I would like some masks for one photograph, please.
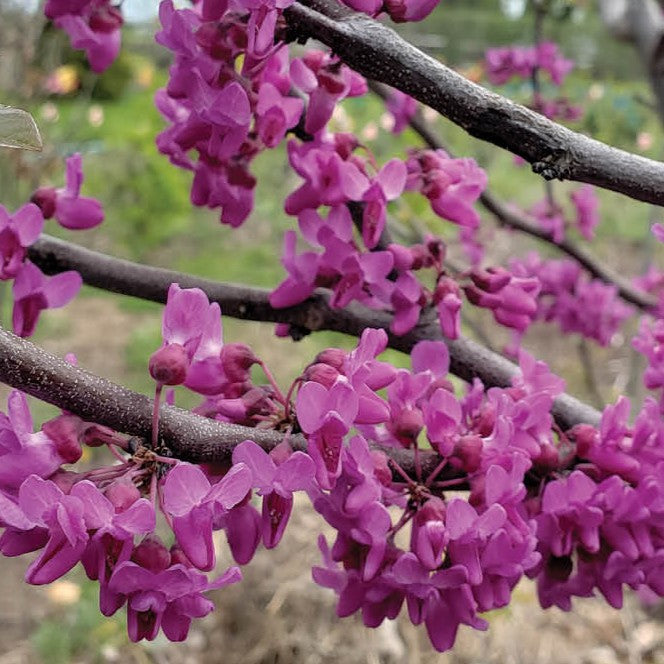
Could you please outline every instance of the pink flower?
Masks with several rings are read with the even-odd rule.
[[[0,489],[14,493],[26,478],[31,475],[47,478],[57,471],[62,464],[77,461],[81,454],[80,443],[75,451],[61,449],[58,444],[43,431],[33,432],[33,422],[26,396],[18,391],[12,391],[9,395],[7,403],[7,415],[0,412]],[[64,456],[63,451],[67,452]]]
[[[13,328],[16,334],[23,337],[31,336],[34,332],[41,311],[48,308],[58,308],[64,306],[72,300],[80,289],[82,282],[80,275],[74,271],[64,272],[51,277],[46,277],[39,268],[30,262],[26,260],[15,279],[12,291],[14,299],[14,304],[12,318]]]
[[[233,450],[233,464],[243,463],[251,470],[253,478],[252,485],[258,489],[258,493],[263,496],[262,521],[262,532],[263,542],[266,548],[274,548],[280,541],[288,521],[292,509],[294,492],[308,489],[314,481],[315,468],[312,459],[302,452],[292,453],[287,444],[283,444],[268,454],[252,441],[245,441]]]
[[[225,381],[220,355],[222,348],[222,329],[220,309],[218,303],[210,303],[206,294],[198,288],[182,289],[175,283],[170,286],[162,324],[162,336],[165,344],[151,356],[150,363],[150,372],[154,379],[163,384],[174,385],[183,383],[192,390],[205,394],[216,394]]]
[[[23,206],[12,215],[0,204],[0,280],[14,279],[20,270],[27,253],[27,248],[36,241],[42,230],[44,223],[43,217],[39,209],[36,205],[30,203]]]
[[[298,392],[296,410],[301,429],[308,435],[308,451],[316,466],[316,479],[323,488],[330,488],[334,479],[341,473],[341,454],[344,436],[348,432],[358,413],[358,398],[353,389],[345,380],[340,380],[328,390],[320,383],[312,382],[305,383]]]
[[[172,517],[173,530],[182,549],[192,563],[201,570],[211,570],[215,562],[214,546],[212,541],[213,521],[217,511],[226,512],[243,500],[251,488],[252,477],[251,472],[243,463],[237,464],[217,483],[212,486],[204,472],[197,466],[185,463],[179,463],[170,470],[163,485],[163,497],[164,509]]]
[[[651,230],[655,238],[660,242],[664,242],[664,226],[660,223],[656,223],[652,226]]]
[[[293,84],[310,95],[305,122],[305,130],[311,134],[315,134],[325,127],[331,116],[337,102],[346,97],[360,96],[366,93],[367,87],[364,78],[334,58],[321,51],[308,51],[302,59],[292,59],[290,73]]]
[[[183,641],[187,636],[192,619],[205,616],[213,610],[214,604],[201,594],[237,582],[242,578],[239,568],[232,567],[211,584],[204,575],[180,563],[172,564],[161,570],[147,569],[131,561],[120,563],[114,571],[109,585],[113,593],[127,597],[127,624],[130,639],[135,643],[143,639],[154,640],[161,628],[170,641]]]
[[[405,93],[395,89],[391,89],[386,104],[388,111],[392,114],[394,122],[392,129],[392,133],[399,134],[406,128],[417,111],[417,101]]]
[[[599,222],[599,215],[598,211],[599,205],[599,201],[595,193],[594,188],[590,185],[584,185],[571,193],[570,197],[576,209],[576,225],[579,231],[585,239],[590,240],[594,239],[594,231]]]
[[[48,0],[45,7],[45,15],[54,21],[56,26],[64,30],[68,33],[73,48],[85,51],[93,71],[100,73],[109,67],[118,55],[121,43],[121,27],[124,22],[119,8],[111,4],[110,0]]]
[[[46,188],[40,188],[32,195],[32,201],[40,207],[45,218],[49,219],[54,216],[60,225],[71,230],[79,230],[92,228],[100,224],[104,218],[104,212],[100,202],[93,198],[80,196],[80,192],[83,181],[82,160],[80,153],[76,153],[66,160],[66,186],[60,189]]]

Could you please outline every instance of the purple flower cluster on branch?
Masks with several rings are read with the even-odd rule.
[[[254,385],[246,370],[260,360],[239,344],[222,345],[220,336],[192,339],[192,321],[186,314],[197,309],[210,330],[220,330],[219,312],[199,290],[172,286],[164,316],[164,345],[149,362],[160,386],[173,360],[161,352],[177,346],[195,355],[201,344],[215,347],[207,378],[194,387],[208,396],[197,410],[224,422],[286,430],[284,441],[268,453],[249,440],[235,447],[231,466],[197,466],[177,461],[160,441],[152,447],[65,412],[34,433],[24,395],[14,391],[0,425],[4,474],[0,474],[0,519],[5,527],[0,544],[3,555],[41,552],[25,573],[28,583],[50,583],[81,562],[89,577],[100,582],[100,609],[108,616],[126,605],[131,640],[153,639],[161,628],[171,641],[185,638],[192,619],[206,615],[213,607],[203,593],[240,579],[240,570],[232,567],[212,582],[204,575],[216,566],[212,532],[223,529],[237,564],[248,564],[261,540],[267,549],[278,545],[286,528],[296,491],[306,491],[314,507],[338,533],[331,548],[321,539],[324,565],[313,569],[315,581],[338,592],[340,617],[360,610],[368,627],[395,616],[405,604],[413,624],[424,624],[435,648],[450,649],[460,625],[486,629],[481,613],[508,604],[512,588],[525,574],[536,579],[542,604],[570,608],[570,598],[600,590],[614,606],[621,602],[623,585],[664,593],[659,583],[662,535],[657,526],[661,500],[662,420],[653,418],[654,401],[648,401],[632,428],[626,422],[629,405],[625,399],[605,411],[599,428],[581,424],[566,432],[555,429],[549,410],[565,384],[527,354],[521,353],[521,373],[508,389],[487,389],[477,380],[459,397],[448,380],[449,356],[443,342],[422,341],[412,351],[412,370],[397,369],[377,358],[387,345],[385,331],[367,329],[353,352],[330,348],[320,353],[284,395],[276,384]],[[82,445],[109,447],[115,460],[111,464],[76,473],[65,466],[80,459]],[[370,448],[369,443],[413,454],[412,475],[403,470],[394,455]],[[158,514],[172,530],[173,545],[165,544],[154,534]],[[309,452],[292,451],[288,432],[301,429]],[[425,464],[424,440],[437,453],[438,465]],[[168,375],[170,383],[187,381],[187,371]],[[262,512],[253,507],[252,491],[261,498]],[[180,354],[188,368],[194,366],[186,351]]]
[[[0,280],[6,281],[13,280],[12,295],[14,303],[12,317],[14,331],[21,336],[27,337],[33,334],[41,311],[64,306],[76,296],[82,284],[81,276],[72,270],[50,277],[44,275],[40,269],[27,258],[27,250],[38,238],[42,231],[46,219],[54,217],[64,228],[75,230],[91,228],[102,222],[104,217],[102,206],[96,199],[80,196],[80,191],[83,179],[81,154],[74,154],[66,160],[67,185],[60,189],[42,187],[33,193],[32,202],[23,206],[12,215],[0,204]]]
[[[97,73],[101,73],[111,65],[118,55],[121,44],[121,28],[124,22],[120,7],[122,3],[112,4],[111,0],[47,0],[44,10],[46,17],[54,21],[55,25],[65,31],[69,37],[73,48],[85,51],[92,70]]]
[[[302,181],[283,201],[309,248],[299,252],[297,232],[286,231],[282,263],[288,275],[269,297],[271,319],[282,323],[277,332],[295,337],[303,331],[288,312],[317,295],[341,316],[365,306],[384,329],[376,329],[347,314],[359,339],[354,350],[323,349],[284,390],[258,355],[243,343],[223,343],[221,309],[202,288],[183,288],[171,279],[149,296],[162,301],[168,285],[160,345],[147,361],[155,384],[153,401],[132,394],[140,425],[114,403],[104,417],[88,404],[73,412],[59,385],[62,413],[35,432],[24,393],[14,391],[0,420],[0,552],[8,556],[36,554],[25,575],[30,584],[50,583],[81,563],[88,577],[100,583],[100,612],[110,616],[126,605],[129,638],[184,640],[193,621],[214,609],[205,593],[241,580],[235,565],[218,575],[214,531],[223,531],[236,565],[248,564],[261,544],[269,550],[281,543],[299,491],[336,533],[331,543],[319,538],[323,562],[313,570],[314,581],[337,592],[339,617],[359,612],[372,628],[406,608],[413,625],[423,624],[436,650],[452,648],[460,625],[485,630],[484,612],[507,605],[513,588],[524,576],[536,580],[541,605],[571,609],[571,599],[600,592],[612,606],[620,606],[625,586],[664,596],[664,428],[661,400],[647,399],[630,425],[628,401],[622,396],[591,423],[557,424],[551,412],[563,399],[564,382],[526,352],[518,351],[519,374],[501,364],[500,378],[484,385],[471,365],[465,389],[450,382],[450,349],[460,347],[462,294],[520,337],[535,320],[557,321],[561,328],[607,344],[632,311],[619,302],[615,285],[586,278],[577,262],[513,259],[509,269],[484,265],[476,202],[485,196],[486,174],[471,158],[454,158],[435,145],[380,162],[354,135],[329,130],[338,103],[367,93],[366,74],[401,85],[388,101],[396,132],[416,119],[415,98],[433,105],[473,132],[525,155],[548,177],[573,177],[656,201],[659,167],[580,137],[523,108],[476,89],[471,108],[457,97],[475,88],[418,53],[369,18],[385,13],[396,21],[422,19],[435,7],[435,0],[347,1],[362,17],[326,0],[308,6],[289,0],[200,0],[184,10],[162,1],[157,41],[175,54],[167,86],[155,100],[168,125],[156,142],[174,164],[193,172],[191,203],[220,210],[221,222],[237,227],[251,215],[256,181],[250,169],[254,157],[287,141],[287,162]],[[81,286],[81,276],[71,270],[47,277],[26,257],[50,217],[68,229],[93,228],[104,219],[100,203],[81,195],[81,157],[68,159],[66,187],[37,189],[30,203],[12,214],[0,207],[0,279],[14,279],[14,329],[22,336],[33,334],[40,311],[67,303]],[[47,0],[45,12],[87,55],[94,71],[106,69],[119,50],[122,15],[108,0]],[[499,85],[515,74],[532,80],[534,110],[545,116],[572,119],[577,112],[564,98],[545,100],[537,73],[546,70],[558,86],[572,66],[549,41],[531,48],[495,50],[486,55],[489,77]],[[470,267],[450,268],[447,242],[427,233],[410,247],[392,241],[387,218],[405,191],[424,195],[436,216],[455,224]],[[661,304],[643,322],[633,345],[649,360],[644,382],[651,390],[663,388]],[[13,384],[46,395],[54,374],[23,360],[7,357]],[[551,195],[531,212],[546,237],[562,245],[569,225]],[[598,220],[595,193],[586,185],[571,194],[578,232],[590,239]],[[167,428],[175,416],[188,420],[193,438],[208,430],[229,438],[190,448]],[[75,468],[85,446],[106,448],[111,457],[104,466]],[[400,346],[410,351],[411,369],[399,369],[380,358],[389,343]],[[286,42],[317,36],[335,52],[310,50],[292,57]],[[176,401],[178,388],[203,396],[191,413],[161,406]],[[649,294],[664,298],[663,275],[652,269],[638,284]],[[410,62],[412,77],[397,71],[403,60]]]

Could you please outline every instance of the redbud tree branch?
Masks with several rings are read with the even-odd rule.
[[[580,264],[589,274],[598,279],[616,287],[619,294],[624,300],[644,310],[655,306],[656,299],[634,287],[626,280],[574,242],[566,238],[559,242],[555,241],[549,232],[539,227],[531,216],[512,208],[486,188],[480,196],[479,201],[485,209],[493,215],[499,223],[551,244]],[[418,111],[410,120],[409,125],[428,147],[435,150],[442,149],[451,153]],[[389,91],[382,85],[371,81],[370,86],[373,92],[385,101],[389,96]]]
[[[366,328],[381,328],[387,331],[390,347],[408,354],[417,342],[427,339],[445,341],[449,349],[452,373],[469,382],[476,377],[480,378],[486,387],[510,385],[512,379],[518,372],[518,368],[507,359],[468,339],[447,340],[443,337],[437,320],[431,311],[425,313],[416,327],[404,336],[393,335],[388,330],[393,315],[385,311],[375,311],[354,303],[343,309],[332,308],[329,303],[329,292],[319,288],[308,300],[297,305],[281,309],[273,308],[269,302],[269,290],[259,288],[218,282],[170,270],[137,264],[86,249],[61,240],[43,235],[29,250],[29,256],[47,275],[73,269],[78,271],[86,284],[105,290],[165,304],[169,285],[174,282],[185,288],[200,287],[211,300],[220,303],[223,315],[246,320],[287,323],[306,332],[328,330],[340,332],[359,337]],[[580,422],[597,425],[601,414],[590,406],[568,395],[560,395],[554,405],[553,414],[560,427],[565,430]],[[0,368],[0,380],[4,382]]]
[[[539,114],[471,82],[411,45],[390,28],[364,15],[348,10],[332,0],[301,0],[284,11],[292,39],[314,38],[326,45],[348,65],[367,77],[389,85],[406,93],[445,116],[475,137],[511,151],[531,163],[533,170],[547,179],[571,180],[588,183],[657,205],[664,205],[664,164],[617,149],[561,126]]]
[[[117,431],[149,440],[152,426],[152,399],[77,367],[0,327],[0,381],[39,399],[76,415],[87,421],[107,426]],[[160,442],[166,445],[175,458],[194,463],[229,463],[233,449],[243,441],[252,440],[268,451],[284,440],[285,435],[273,430],[252,428],[216,421],[172,406],[162,405],[160,410],[159,433]],[[417,475],[413,455],[409,451],[380,448],[413,478]],[[426,475],[438,465],[440,458],[434,452],[424,451],[420,454],[422,472]],[[306,441],[301,434],[288,436],[289,443],[294,450],[306,450]],[[459,478],[465,475],[451,469],[444,469],[438,477],[442,480]]]

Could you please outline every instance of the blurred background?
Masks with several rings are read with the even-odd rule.
[[[283,211],[283,198],[298,185],[296,176],[287,168],[283,148],[264,153],[253,164],[258,183],[254,213],[238,231],[220,225],[216,213],[194,209],[189,202],[190,175],[171,166],[157,151],[153,139],[165,127],[153,104],[154,92],[166,83],[170,55],[154,42],[157,0],[124,0],[126,23],[120,57],[101,77],[90,72],[82,54],[69,49],[67,37],[45,22],[35,1],[0,0],[0,102],[26,109],[34,115],[44,138],[43,153],[0,149],[0,202],[11,210],[23,204],[38,185],[63,186],[65,157],[77,151],[84,155],[84,194],[102,200],[107,219],[98,229],[72,234],[47,221],[46,231],[105,253],[219,279],[273,288],[283,276],[280,258],[283,231],[292,224]],[[153,644],[128,644],[122,611],[109,620],[97,612],[97,589],[79,570],[47,588],[28,587],[21,579],[28,562],[20,558],[0,560],[0,663],[138,662],[310,663],[321,662],[460,662],[475,663],[586,662],[590,664],[664,662],[664,634],[657,607],[646,608],[633,596],[619,613],[598,600],[577,601],[574,614],[539,609],[531,583],[518,586],[511,606],[486,616],[492,626],[487,634],[463,630],[453,653],[435,654],[422,631],[401,620],[367,631],[357,619],[336,620],[333,594],[312,584],[309,568],[319,560],[314,540],[324,525],[305,505],[295,513],[281,546],[274,552],[261,552],[245,571],[245,582],[217,594],[218,611],[193,627],[187,644],[171,645],[160,636]],[[657,159],[664,148],[663,134],[641,60],[631,44],[616,41],[606,29],[593,2],[555,1],[544,31],[577,66],[565,83],[563,93],[585,109],[582,118],[570,126],[608,143]],[[146,359],[160,344],[161,306],[84,288],[80,296],[65,309],[45,312],[34,340],[57,354],[75,353],[83,367],[149,395],[152,388]],[[473,80],[486,84],[482,65],[484,52],[489,46],[533,43],[533,18],[527,0],[445,0],[424,24],[399,26],[409,40]],[[574,336],[563,338],[557,329],[536,324],[524,343],[567,379],[568,391],[588,401],[608,403],[625,391],[640,400],[641,363],[629,347],[629,326],[604,349]],[[601,222],[592,251],[625,275],[641,274],[652,261],[664,267],[650,239],[650,224],[661,219],[661,210],[601,191]],[[544,196],[542,181],[499,149],[471,138],[447,121],[426,115],[454,154],[475,157],[488,172],[492,191],[526,209]],[[353,347],[355,339],[319,332],[296,345],[273,336],[271,326],[224,319],[224,339],[249,343],[286,387],[322,347]],[[356,132],[381,162],[420,142],[409,130],[395,138],[381,101],[369,96],[344,102],[333,118],[333,129]],[[481,234],[491,250],[488,261],[498,263],[536,247],[543,255],[556,256],[551,249],[519,235],[506,233],[488,218]],[[395,217],[453,239],[456,233],[431,214],[426,200],[407,194],[394,207]],[[470,312],[463,332],[486,339],[497,349],[508,340],[482,312]],[[527,82],[513,82],[500,90],[515,100],[526,101],[532,92]],[[0,323],[10,326],[11,306],[7,284],[0,283]],[[55,410],[33,401],[37,423],[55,414]],[[566,202],[570,185],[556,182],[557,198]],[[390,352],[389,360],[407,367],[407,358]],[[177,403],[188,407],[196,401],[183,393]],[[8,391],[0,387],[2,408]]]

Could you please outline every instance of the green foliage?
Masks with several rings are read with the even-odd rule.
[[[127,641],[123,611],[109,619],[100,613],[98,607],[98,584],[81,578],[80,583],[81,595],[79,601],[75,604],[61,608],[59,612],[44,620],[32,636],[32,643],[43,662],[50,664],[68,664],[85,655],[85,662],[103,662],[102,653],[104,647],[124,645]]]

